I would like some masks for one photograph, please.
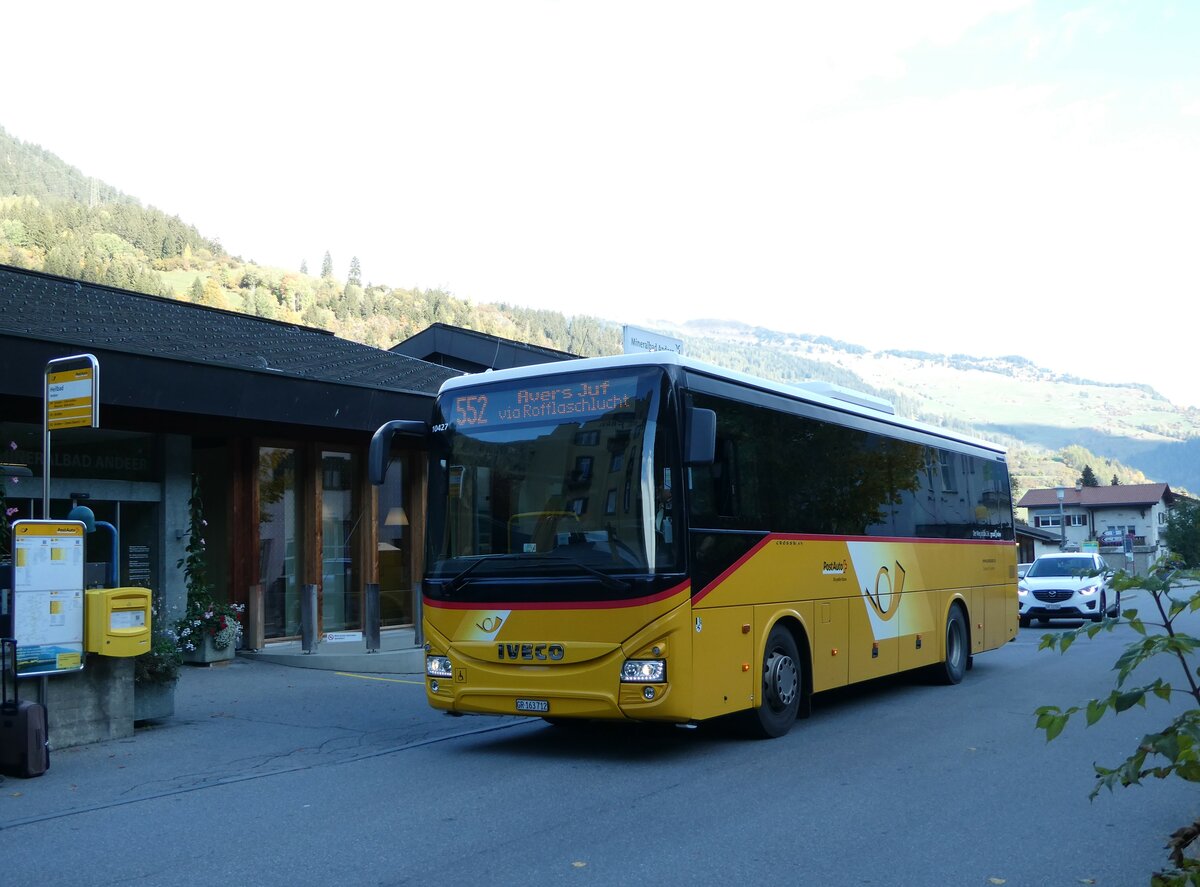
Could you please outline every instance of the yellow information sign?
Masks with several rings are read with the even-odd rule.
[[[95,425],[96,409],[95,409],[98,368],[91,363],[89,366],[47,372],[46,380],[47,428],[53,430],[74,427],[91,427]]]
[[[12,523],[13,557],[12,573],[13,587],[12,609],[13,633],[18,642],[17,669],[19,675],[48,674],[79,670],[83,667],[85,526],[80,522],[24,520]]]

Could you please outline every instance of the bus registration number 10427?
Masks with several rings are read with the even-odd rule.
[[[516,701],[516,711],[545,713],[549,712],[549,703],[547,700],[525,699],[518,698]]]

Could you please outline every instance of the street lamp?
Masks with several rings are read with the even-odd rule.
[[[1060,551],[1065,550],[1066,545],[1065,534],[1066,528],[1064,508],[1065,490],[1064,486],[1057,486],[1056,493],[1059,507],[1060,519]]]

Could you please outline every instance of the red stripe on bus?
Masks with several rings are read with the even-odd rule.
[[[769,534],[762,539],[724,571],[720,574],[707,586],[691,597],[693,604],[697,603],[713,590],[770,542],[778,538],[787,538],[791,539],[802,538],[828,538],[815,536],[811,537],[794,535],[786,536],[782,534]]]
[[[921,539],[910,537],[861,536],[833,537],[815,534],[799,534],[776,533],[767,535],[706,586],[693,595],[692,600],[693,604],[697,603],[714,590],[731,575],[739,569],[765,546],[773,540],[799,540],[849,543],[855,542],[927,544],[1014,545],[1014,540],[929,539]]]

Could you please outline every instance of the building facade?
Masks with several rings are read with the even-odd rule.
[[[31,476],[1,480],[8,519],[43,518],[45,370],[49,360],[86,353],[99,363],[99,427],[57,430],[49,435],[49,518],[64,518],[73,504],[86,504],[116,531],[116,544],[97,533],[87,541],[89,563],[105,564],[116,547],[116,584],[149,587],[161,620],[181,613],[187,597],[179,562],[184,555],[193,483],[203,502],[210,579],[217,599],[244,604],[261,594],[263,616],[247,637],[267,641],[295,637],[300,631],[300,596],[305,585],[318,587],[318,630],[328,632],[362,628],[365,584],[379,583],[383,625],[409,625],[414,618],[423,547],[424,452],[397,451],[384,488],[374,488],[366,479],[365,458],[371,435],[384,422],[396,418],[428,420],[439,384],[460,371],[337,338],[325,331],[139,294],[0,265],[0,431],[1,461],[29,467]]]
[[[1041,543],[1038,553],[1063,547],[1069,550],[1081,550],[1086,543],[1095,543],[1103,553],[1122,553],[1127,546],[1151,562],[1166,548],[1163,537],[1170,508],[1178,498],[1166,483],[1090,487],[1082,486],[1038,489],[1027,491],[1017,503],[1017,507],[1027,509],[1029,526],[1054,534],[1054,539]]]

